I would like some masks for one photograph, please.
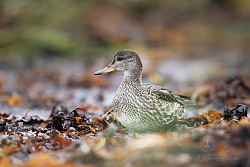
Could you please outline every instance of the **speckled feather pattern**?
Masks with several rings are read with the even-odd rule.
[[[184,111],[184,99],[179,98],[178,101],[178,95],[164,88],[150,84],[142,84],[140,80],[132,82],[124,77],[123,81],[120,86],[114,99],[112,108],[116,115],[118,119],[124,126],[133,131],[142,133],[147,132],[155,132],[166,131],[172,129],[175,125]]]
[[[129,50],[121,50],[115,54],[111,63],[105,69],[114,69],[119,72],[123,72],[124,76],[121,84],[115,96],[113,101],[112,108],[117,117],[119,122],[132,131],[141,133],[148,132],[158,132],[171,130],[176,128],[178,122],[180,118],[184,111],[185,107],[191,104],[189,100],[184,97],[177,94],[165,88],[158,86],[150,84],[146,84],[142,83],[142,63],[139,56],[136,52]],[[104,71],[102,69],[95,74],[100,74]]]

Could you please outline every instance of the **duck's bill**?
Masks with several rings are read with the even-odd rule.
[[[110,73],[116,71],[116,69],[112,67],[106,67],[94,73],[94,75],[100,75]]]

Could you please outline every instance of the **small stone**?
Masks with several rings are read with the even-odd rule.
[[[75,132],[77,130],[73,127],[69,127],[69,131],[71,132]]]

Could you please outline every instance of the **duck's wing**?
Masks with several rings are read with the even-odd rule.
[[[168,90],[173,97],[174,95],[174,97],[178,103],[182,104],[184,107],[190,107],[195,105],[195,102],[190,99],[190,98],[186,96],[180,95],[170,90]]]
[[[162,100],[170,102],[175,102],[181,104],[181,106],[187,107],[195,105],[195,103],[194,102],[190,100],[190,98],[186,96],[180,95],[166,88],[159,86],[149,84],[145,84],[146,88],[147,86],[149,90],[149,93],[156,95],[159,100]]]

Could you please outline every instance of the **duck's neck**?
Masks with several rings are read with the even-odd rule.
[[[125,71],[124,74],[123,79],[123,83],[125,84],[136,85],[134,86],[139,85],[137,86],[141,85],[142,79],[142,74],[141,70],[136,69],[138,70]]]

